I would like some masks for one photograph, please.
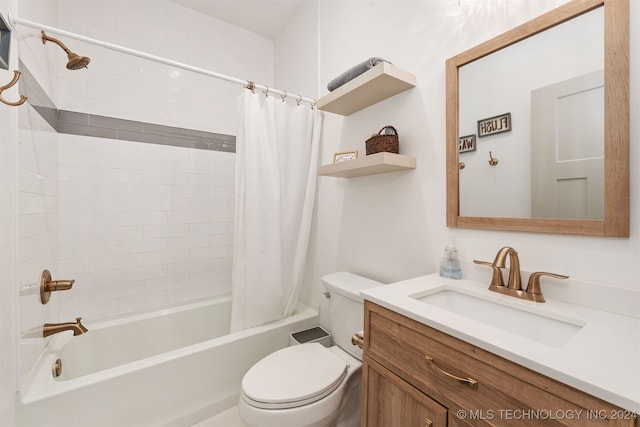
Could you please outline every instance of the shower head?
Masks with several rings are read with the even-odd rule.
[[[47,36],[44,31],[41,31],[42,44],[45,44],[47,40],[53,42],[61,47],[67,54],[68,58],[68,62],[66,68],[70,70],[77,70],[82,68],[86,68],[90,62],[90,58],[88,57],[80,56],[70,51],[63,43],[56,39],[51,37]]]

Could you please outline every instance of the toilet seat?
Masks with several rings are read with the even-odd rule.
[[[348,366],[344,360],[328,349],[318,343],[308,343],[281,349],[267,356],[255,364],[245,375],[242,382],[242,398],[250,405],[257,408],[274,409],[294,408],[316,402],[333,392],[341,383],[347,374]]]

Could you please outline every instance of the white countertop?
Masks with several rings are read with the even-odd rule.
[[[489,291],[488,284],[467,280],[446,279],[433,274],[362,291],[364,298],[421,323],[436,329],[566,384],[633,412],[640,413],[640,319],[550,299],[543,303],[531,302]],[[456,313],[428,304],[415,298],[441,289],[452,289],[490,301],[543,316],[558,318],[578,319],[582,327],[569,341],[559,346],[546,345]]]

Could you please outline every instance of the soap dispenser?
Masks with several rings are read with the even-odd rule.
[[[452,279],[462,279],[462,272],[455,243],[455,236],[450,234],[448,244],[444,247],[443,255],[439,269],[439,276]]]

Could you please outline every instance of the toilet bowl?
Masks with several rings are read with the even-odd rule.
[[[361,290],[378,286],[382,284],[347,272],[337,272],[322,277],[323,284],[329,293],[329,309],[335,345],[328,348],[318,343],[307,343],[280,349],[257,362],[244,376],[238,406],[239,413],[247,427],[360,427],[360,411],[362,350],[351,344],[351,335],[363,329],[363,301],[359,294]]]
[[[322,427],[327,426],[340,415],[350,415],[358,423],[352,423],[353,427],[359,425],[359,412],[357,407],[360,399],[360,382],[361,362],[336,346],[327,348],[317,343],[309,343],[286,348],[273,353],[260,361],[249,370],[243,380],[238,409],[241,417],[248,427]],[[348,407],[355,408],[351,414],[341,414],[341,410]]]

